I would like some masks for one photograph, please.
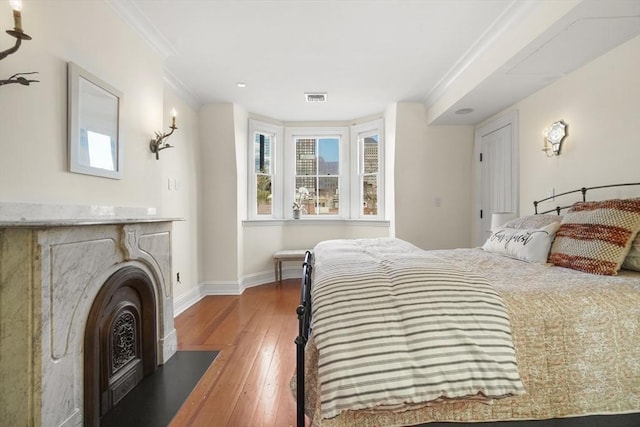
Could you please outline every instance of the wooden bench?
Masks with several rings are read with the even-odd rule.
[[[273,255],[275,275],[275,281],[282,281],[282,261],[298,261],[303,262],[305,257],[306,249],[294,249],[292,250],[282,250],[277,252]]]

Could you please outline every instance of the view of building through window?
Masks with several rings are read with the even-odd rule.
[[[363,215],[378,215],[378,186],[379,164],[379,150],[378,135],[374,134],[361,138],[362,142],[361,150],[362,158],[362,210]]]
[[[334,137],[325,137],[319,138],[309,137],[295,139],[296,160],[295,171],[295,180],[296,192],[303,186],[309,193],[308,198],[302,202],[301,214],[306,215],[338,215],[340,206],[339,195],[339,182],[340,161],[339,156],[340,138]]]
[[[251,155],[248,166],[248,220],[295,219],[299,218],[350,219],[364,219],[369,220],[384,219],[384,136],[382,119],[345,126],[295,127],[286,127],[249,119],[248,151]]]
[[[256,133],[254,141],[254,149],[256,184],[257,211],[258,215],[271,215],[273,211],[272,200],[272,156],[271,158],[273,139],[274,136],[262,133]]]

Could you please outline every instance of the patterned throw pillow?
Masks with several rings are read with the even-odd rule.
[[[483,246],[483,250],[533,263],[538,263],[542,264],[546,263],[550,248],[555,234],[560,226],[560,222],[555,222],[544,227],[537,229],[529,229],[501,228],[492,233]]]
[[[577,202],[564,217],[551,249],[549,261],[555,265],[595,274],[608,275],[616,275],[629,250],[632,240],[640,228],[640,199],[614,199],[600,202]]]

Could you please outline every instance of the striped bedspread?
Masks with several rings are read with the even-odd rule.
[[[501,298],[488,282],[480,276],[467,272],[408,243],[397,239],[326,240],[314,248],[315,267],[312,292],[313,334],[319,354],[318,364],[322,418],[333,418],[345,410],[368,409],[400,409],[415,405],[447,399],[472,398],[498,398],[523,394],[524,388],[519,377],[507,313]]]

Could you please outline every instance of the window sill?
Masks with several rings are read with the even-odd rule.
[[[302,218],[300,219],[271,219],[249,220],[243,220],[241,224],[245,227],[264,226],[334,226],[338,225],[347,226],[360,226],[383,227],[390,227],[390,220],[356,219],[350,219],[328,218],[323,219],[311,218]]]

